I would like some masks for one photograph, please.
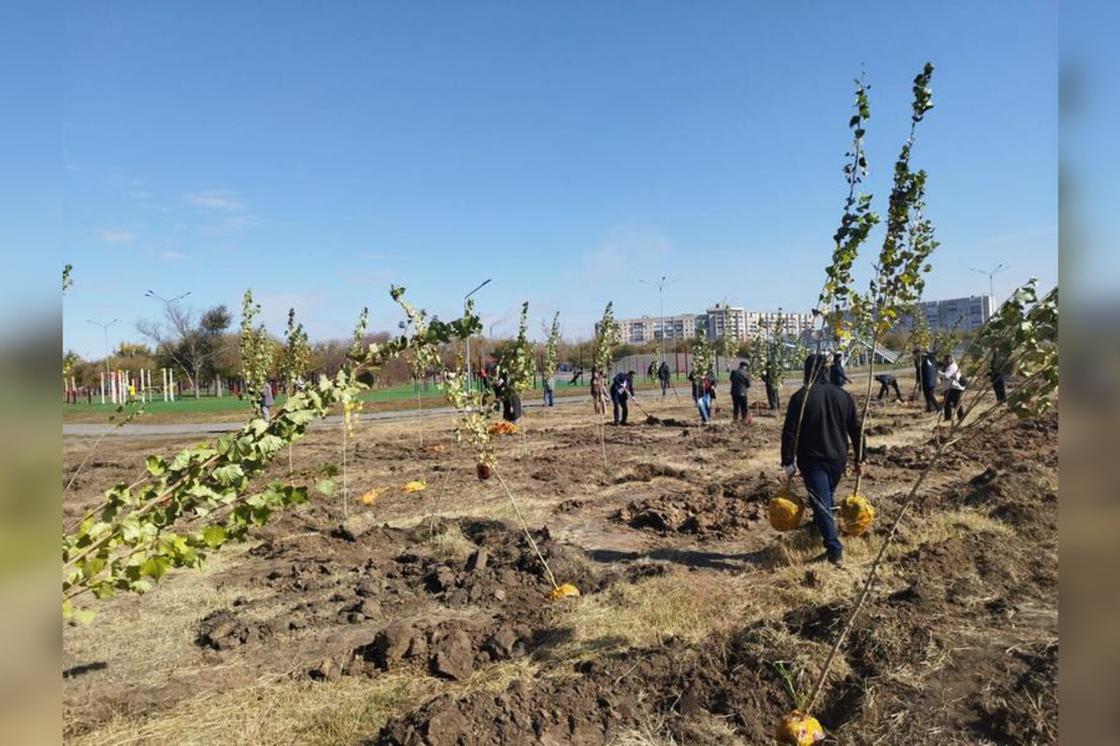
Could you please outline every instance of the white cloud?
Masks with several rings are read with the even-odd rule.
[[[96,237],[103,242],[111,244],[120,244],[132,242],[136,237],[134,233],[126,229],[120,228],[103,228],[95,231]]]
[[[601,280],[617,272],[635,269],[652,258],[662,258],[672,252],[672,245],[668,238],[655,229],[638,226],[625,225],[609,230],[597,246],[584,254],[584,264],[585,274],[589,275],[588,279]]]
[[[188,204],[201,209],[234,212],[244,211],[245,205],[238,193],[232,190],[212,189],[186,194],[185,198]]]

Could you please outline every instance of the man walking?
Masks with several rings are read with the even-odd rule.
[[[270,419],[270,410],[274,403],[272,387],[266,382],[263,387],[260,399],[260,408],[263,419],[268,420]]]
[[[671,376],[669,367],[666,361],[662,361],[658,370],[657,375],[660,382],[663,399],[666,395],[671,383]]]
[[[842,564],[843,549],[832,513],[835,489],[846,469],[849,440],[855,455],[854,469],[857,475],[861,472],[864,449],[860,442],[860,420],[853,397],[841,387],[829,384],[827,357],[811,353],[804,362],[804,386],[790,398],[782,433],[781,463],[788,479],[799,471],[810,497],[814,523],[822,537],[828,561],[834,565]],[[809,386],[815,371],[816,380]]]
[[[554,395],[555,379],[553,376],[542,381],[543,394],[544,404],[549,407],[554,407]]]
[[[740,362],[739,366],[730,372],[730,394],[733,406],[733,421],[742,421],[749,424],[750,418],[747,394],[751,383],[748,373],[748,366],[745,361]]]

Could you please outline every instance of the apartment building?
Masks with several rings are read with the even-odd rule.
[[[776,329],[781,321],[784,333],[788,336],[795,336],[800,335],[813,328],[813,313],[786,312],[748,311],[745,316],[745,330],[748,338],[754,338],[770,330]]]
[[[923,302],[920,306],[930,328],[935,331],[973,331],[982,327],[994,311],[991,295],[983,295]],[[905,316],[898,326],[902,331],[909,331],[912,327],[912,320]]]

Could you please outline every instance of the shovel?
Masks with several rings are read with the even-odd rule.
[[[662,424],[660,419],[648,413],[641,405],[636,398],[632,398],[631,400],[639,410],[641,412],[646,416],[646,424],[655,425]]]

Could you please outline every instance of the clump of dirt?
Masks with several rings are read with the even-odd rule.
[[[687,493],[683,494],[668,493],[655,497],[632,501],[616,513],[613,518],[636,529],[653,531],[661,534],[682,533],[695,535],[701,538],[722,540],[738,537],[752,530],[765,519],[765,502],[773,491],[764,481],[753,482],[732,481],[710,483],[704,494]]]
[[[725,743],[730,734],[749,743],[768,743],[772,739],[775,714],[790,709],[790,701],[769,661],[785,656],[785,660],[804,659],[807,649],[823,659],[823,647],[782,635],[771,626],[756,625],[730,634],[719,634],[694,647],[672,638],[661,645],[578,663],[569,671],[534,681],[517,680],[501,693],[478,692],[457,700],[441,695],[405,717],[388,722],[374,742],[385,745],[400,746],[489,743],[568,743],[589,745],[610,743],[628,731],[647,730],[655,722],[675,740],[684,743]]]
[[[247,619],[238,615],[230,609],[220,609],[209,614],[199,622],[196,644],[216,650],[228,650],[250,643],[268,639],[278,631],[271,622]]]
[[[379,631],[371,643],[355,649],[352,658],[340,668],[342,674],[374,676],[382,672],[412,670],[451,680],[465,680],[480,667],[526,654],[537,645],[539,637],[527,624],[502,620],[494,622],[455,619],[434,623],[424,620],[394,623]]]
[[[689,473],[684,469],[663,464],[643,462],[637,464],[625,473],[619,476],[614,481],[616,485],[631,482],[649,482],[658,477],[668,477],[676,479],[687,479]]]
[[[1020,533],[1033,540],[1054,539],[1057,529],[1056,514],[1046,508],[1057,503],[1056,485],[1042,467],[1007,454],[1001,454],[994,463],[969,480],[967,491],[955,493],[951,502],[983,509],[992,517],[1014,527]]]

